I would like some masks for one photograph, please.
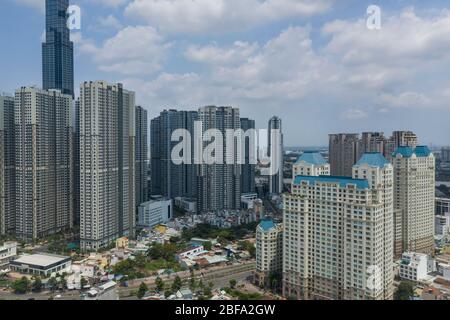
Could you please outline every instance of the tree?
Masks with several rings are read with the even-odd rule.
[[[231,290],[232,288],[233,290],[236,286],[237,282],[235,279],[231,279],[229,282]]]
[[[205,250],[209,251],[212,250],[212,243],[209,241],[205,242],[203,245]]]
[[[144,297],[148,290],[148,286],[143,282],[142,282],[138,290],[137,295],[138,298],[141,299]]]
[[[34,282],[32,284],[32,290],[35,292],[40,292],[42,289],[42,285],[43,287],[41,279],[38,277],[37,276],[34,280]]]
[[[27,277],[22,277],[22,278],[13,282],[12,287],[15,293],[18,294],[23,294],[27,293],[30,289],[30,282]]]
[[[172,291],[176,292],[176,291],[180,290],[183,284],[181,278],[178,276],[177,275],[172,285]]]
[[[83,277],[81,277],[80,284],[82,290],[88,283],[88,281]]]
[[[48,282],[48,285],[51,290],[52,291],[53,291],[57,288],[58,284],[58,282],[56,278],[55,277],[51,277]]]
[[[164,287],[164,283],[162,279],[158,276],[155,281],[156,288],[158,292],[159,292],[163,291]]]
[[[399,285],[396,292],[395,293],[394,299],[397,300],[410,300],[411,296],[412,298],[414,294],[414,286],[412,282],[408,281],[402,281]]]

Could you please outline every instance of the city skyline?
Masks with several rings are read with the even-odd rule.
[[[200,6],[201,1],[194,1],[189,22],[181,18],[178,26],[169,18],[180,10],[180,2],[176,1],[168,8],[163,7],[164,1],[158,6],[152,1],[118,1],[112,2],[79,0],[70,2],[82,8],[81,30],[72,32],[75,54],[75,87],[87,80],[104,80],[115,83],[120,82],[137,93],[136,101],[148,110],[150,118],[158,115],[161,110],[168,108],[188,110],[212,104],[239,106],[243,117],[255,118],[257,128],[264,128],[268,118],[277,115],[283,117],[286,146],[325,145],[330,132],[346,132],[411,130],[421,137],[421,144],[447,145],[445,134],[445,121],[449,112],[446,99],[450,84],[441,65],[447,62],[448,43],[439,35],[448,29],[450,19],[444,1],[432,1],[425,4],[413,0],[406,4],[401,1],[377,1],[382,9],[382,30],[369,31],[365,26],[367,1],[318,1],[302,6],[288,0],[290,12],[274,4],[259,1],[256,5],[261,14],[256,18],[248,20],[248,6],[242,6],[241,14],[233,15],[236,6]],[[0,16],[6,25],[11,25],[25,9],[30,16],[23,25],[17,26],[15,32],[0,31],[12,50],[1,53],[2,61],[20,61],[20,63],[4,63],[4,70],[12,76],[0,81],[0,91],[12,92],[20,86],[34,84],[41,87],[40,51],[44,30],[43,1],[18,1],[8,0],[1,4]],[[247,21],[240,31],[229,27],[226,32],[221,24],[229,16],[232,22]],[[159,19],[150,19],[153,12],[161,12]],[[270,4],[273,14],[263,14]],[[423,30],[427,37],[423,37],[414,30]],[[122,50],[132,44],[137,50]],[[401,40],[404,45],[401,51],[396,46]],[[414,62],[415,70],[406,67]],[[321,126],[314,125],[320,120]]]

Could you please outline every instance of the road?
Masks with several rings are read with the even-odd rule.
[[[17,295],[12,292],[8,292],[0,291],[0,300],[49,300],[52,295],[55,300],[80,300],[80,291],[66,291],[63,293],[56,292],[52,294],[51,292],[31,293],[26,294],[22,295]],[[61,298],[55,298],[60,294]]]

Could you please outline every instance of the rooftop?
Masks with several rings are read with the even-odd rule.
[[[426,146],[417,146],[414,150],[412,147],[402,146],[403,147],[399,147],[393,154],[393,157],[396,157],[399,153],[402,157],[409,158],[415,155],[418,157],[427,157],[431,155],[432,153],[430,149]]]
[[[317,176],[319,177],[311,176],[297,176],[294,181],[294,185],[300,185],[304,181],[310,184],[315,185],[317,182],[322,183],[338,183],[343,189],[349,185],[355,185],[359,189],[369,189],[369,184],[367,180],[363,179],[355,179],[347,177],[331,176]]]
[[[13,261],[16,264],[22,264],[36,266],[45,267],[56,264],[64,262],[69,259],[71,259],[69,257],[53,255],[41,254],[35,254],[31,255],[25,255]]]
[[[315,151],[305,151],[298,159],[296,162],[297,163],[304,162],[315,165],[323,165],[327,164],[327,161],[325,159],[319,152]]]
[[[263,231],[267,231],[271,229],[276,227],[276,226],[273,220],[269,218],[262,219],[259,225]]]
[[[390,163],[382,154],[377,152],[378,153],[365,153],[361,158],[356,164],[355,166],[359,166],[367,164],[371,167],[375,167],[382,168],[389,164]]]

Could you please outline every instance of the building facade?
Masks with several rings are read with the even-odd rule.
[[[14,232],[15,228],[15,146],[14,117],[14,98],[0,95],[0,235],[2,235]]]
[[[173,200],[168,199],[161,197],[155,198],[145,203],[141,203],[139,207],[138,218],[138,226],[140,227],[151,228],[161,224],[169,222],[173,217]]]
[[[244,150],[245,154],[244,159],[245,163],[242,165],[241,188],[242,193],[251,193],[255,192],[255,174],[256,166],[255,162],[256,156],[255,151],[256,153],[256,139],[251,139],[256,136],[256,132],[255,134],[249,133],[252,135],[245,139],[244,144]],[[255,121],[247,118],[240,118],[241,125],[241,129],[245,132],[249,132],[249,130],[255,130]]]
[[[331,175],[336,176],[351,176],[352,172],[352,167],[356,162],[360,154],[359,149],[359,134],[331,134],[329,137],[329,161],[331,169]]]
[[[277,280],[281,282],[276,285],[281,285],[282,264],[283,256],[283,228],[281,224],[276,224],[271,218],[266,218],[261,221],[256,230],[256,266],[255,281],[257,286],[272,286],[271,280]]]
[[[136,185],[135,189],[136,195],[136,205],[138,208],[140,204],[148,201],[147,178],[148,149],[148,126],[147,111],[143,108],[139,106],[136,106],[135,119],[136,126],[136,130],[135,167],[135,181]]]
[[[291,193],[284,196],[283,275],[283,296],[299,299],[352,300],[379,300],[392,299],[394,274],[393,273],[393,167],[381,154],[364,154],[353,168],[352,178],[329,176],[297,176],[294,180]]]
[[[268,155],[271,156],[272,160],[278,163],[278,172],[269,176],[269,194],[281,194],[283,191],[284,184],[283,186],[284,176],[283,172],[284,164],[284,144],[282,130],[282,120],[278,117],[274,116],[269,120],[268,127]],[[272,130],[279,130],[280,136],[281,139],[276,139],[273,134]],[[277,154],[271,155],[272,149],[281,151],[281,154]],[[272,143],[278,143],[281,145],[277,148],[272,148]]]
[[[195,111],[164,110],[159,116],[151,121],[151,195],[161,195],[170,199],[178,197],[184,197],[197,198],[197,167],[194,163],[193,153],[191,156],[191,164],[186,163],[177,165],[172,160],[172,151],[180,141],[171,141],[173,133],[177,130],[184,129],[194,138],[194,122],[198,120],[198,113]],[[191,139],[191,150],[193,150],[193,139]],[[189,141],[183,140],[187,143]]]
[[[74,97],[74,74],[73,51],[73,42],[70,41],[70,31],[67,24],[68,16],[67,11],[69,7],[69,0],[45,0],[46,23],[45,34],[45,41],[42,45],[42,51],[43,89],[59,89],[63,94],[67,94]]]
[[[43,237],[72,228],[73,224],[73,173],[72,118],[71,114],[72,96],[64,94],[56,90],[47,91],[31,87],[23,87],[15,92],[15,194],[16,198],[15,205],[15,234],[20,238],[26,240],[32,240]]]
[[[123,236],[134,237],[136,220],[135,189],[135,93],[124,89],[121,84],[111,84],[101,81],[95,82],[85,82],[81,84],[80,101],[80,232],[81,250],[97,250],[106,246]]]
[[[203,146],[204,153],[209,155],[208,150],[211,146],[215,149],[214,156],[217,159],[210,158],[208,164],[204,158],[199,166],[198,187],[198,211],[205,212],[209,211],[214,212],[226,209],[240,209],[241,193],[241,166],[238,162],[238,156],[237,139],[233,138],[232,144],[226,143],[225,139],[227,130],[232,130],[239,135],[240,123],[239,109],[230,107],[222,107],[208,106],[199,109],[199,120],[202,126],[200,136],[193,139],[202,139],[201,145]],[[223,143],[217,143],[222,139]],[[222,156],[220,160],[220,153]]]
[[[434,254],[434,234],[435,212],[435,159],[428,147],[420,146],[413,149],[412,147],[399,147],[393,155],[392,161],[394,168],[394,181],[395,185],[394,192],[394,207],[397,213],[396,225],[395,229],[402,234],[396,234],[395,256],[399,256],[405,251],[429,254]]]
[[[313,176],[330,175],[330,166],[324,158],[319,152],[309,151],[305,151],[298,159],[293,166],[293,178],[299,175],[308,176]]]
[[[437,198],[435,199],[436,209],[436,215],[444,215],[448,213],[450,213],[450,198]]]

